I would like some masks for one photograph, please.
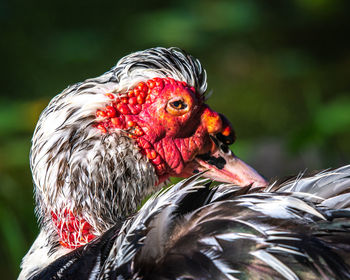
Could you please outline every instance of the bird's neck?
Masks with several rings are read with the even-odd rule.
[[[94,126],[96,119],[95,112],[110,102],[106,94],[96,94],[103,92],[112,92],[115,88],[115,83],[103,83],[84,89],[84,84],[78,85],[79,90],[74,87],[68,89],[52,100],[47,108],[43,111],[33,136],[31,154],[31,166],[35,188],[36,210],[42,229],[50,236],[55,236],[53,242],[59,241],[65,245],[68,240],[71,247],[76,247],[103,233],[117,222],[135,212],[145,196],[154,190],[159,179],[153,166],[145,156],[140,153],[140,148],[135,141],[126,136],[124,132],[103,134]]]

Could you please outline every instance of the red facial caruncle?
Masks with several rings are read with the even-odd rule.
[[[135,139],[142,153],[146,155],[155,168],[157,175],[162,176],[167,172],[168,166],[162,157],[154,147],[155,144],[162,133],[156,133],[160,129],[158,125],[153,126],[145,123],[151,119],[150,112],[152,106],[161,93],[167,90],[176,91],[180,93],[185,90],[192,92],[196,99],[200,100],[203,98],[196,94],[194,87],[188,87],[185,82],[176,81],[170,78],[155,78],[149,80],[145,83],[141,82],[135,87],[124,94],[116,96],[111,93],[105,95],[112,101],[106,107],[96,112],[97,123],[94,125],[104,133],[109,133],[116,129],[124,130],[130,138]],[[170,107],[166,110],[172,110],[171,114],[177,116],[177,108]],[[165,115],[157,112],[154,112],[160,120],[165,118]],[[182,107],[180,101],[175,101],[173,106]],[[169,130],[171,126],[167,125],[167,130]]]
[[[141,82],[133,89],[123,95],[117,97],[111,93],[105,94],[111,101],[110,105],[108,105],[102,110],[97,110],[96,115],[98,123],[96,127],[105,133],[112,129],[121,129],[129,132],[129,136],[135,139],[139,136],[143,135],[142,129],[133,121],[133,117],[141,112],[142,106],[146,101],[152,88],[154,88],[156,82],[148,81],[148,85],[142,82]]]
[[[96,122],[94,126],[104,134],[110,134],[120,130],[124,131],[129,137],[133,138],[139,147],[142,154],[146,155],[154,167],[158,178],[158,184],[171,176],[180,177],[189,162],[194,160],[197,155],[206,153],[213,148],[213,143],[208,134],[215,134],[227,128],[231,134],[231,128],[218,113],[210,109],[204,102],[203,96],[197,93],[194,87],[190,87],[184,82],[175,80],[171,78],[154,78],[145,82],[141,82],[127,92],[118,94],[110,93],[106,94],[110,102],[103,108],[96,111]]]

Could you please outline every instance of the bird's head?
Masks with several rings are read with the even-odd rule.
[[[31,164],[36,191],[37,209],[44,225],[54,225],[53,228],[63,228],[61,219],[80,219],[79,228],[87,224],[85,230],[96,235],[105,230],[119,218],[128,215],[133,212],[144,197],[170,176],[187,177],[197,172],[207,170],[203,176],[218,180],[244,186],[251,184],[264,187],[266,181],[250,167],[236,157],[226,146],[234,142],[234,132],[228,120],[222,115],[211,109],[205,102],[206,74],[199,61],[177,49],[155,48],[129,55],[121,59],[113,69],[99,77],[71,86],[53,99],[42,114],[34,134],[31,155]]]
[[[95,127],[99,129],[102,134],[118,133],[123,130],[129,138],[134,139],[141,153],[148,158],[149,162],[153,165],[157,178],[158,184],[170,176],[181,177],[187,177],[201,170],[208,170],[206,176],[221,181],[234,183],[240,185],[263,185],[264,181],[256,172],[233,155],[226,145],[234,143],[235,136],[231,125],[225,117],[214,111],[205,103],[204,95],[197,92],[195,87],[188,84],[184,81],[176,80],[169,77],[163,78],[157,77],[149,80],[142,81],[130,88],[123,94],[108,93],[109,102],[105,107],[97,110]]]

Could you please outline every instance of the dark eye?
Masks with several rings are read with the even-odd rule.
[[[190,105],[189,105],[182,99],[180,99],[177,97],[178,98],[174,99],[168,101],[166,109],[169,114],[176,116],[180,116],[186,114],[190,109]]]
[[[181,100],[177,100],[169,103],[171,107],[178,110],[182,110],[186,108],[187,108],[187,104],[185,103],[183,103],[185,102]]]

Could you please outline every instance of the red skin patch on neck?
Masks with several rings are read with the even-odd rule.
[[[81,246],[86,244],[92,240],[96,237],[92,232],[93,231],[92,227],[84,218],[80,218],[73,214],[73,212],[68,209],[64,209],[63,211],[59,213],[51,211],[51,216],[57,231],[60,239],[59,241],[62,246],[71,249],[75,249]]]

